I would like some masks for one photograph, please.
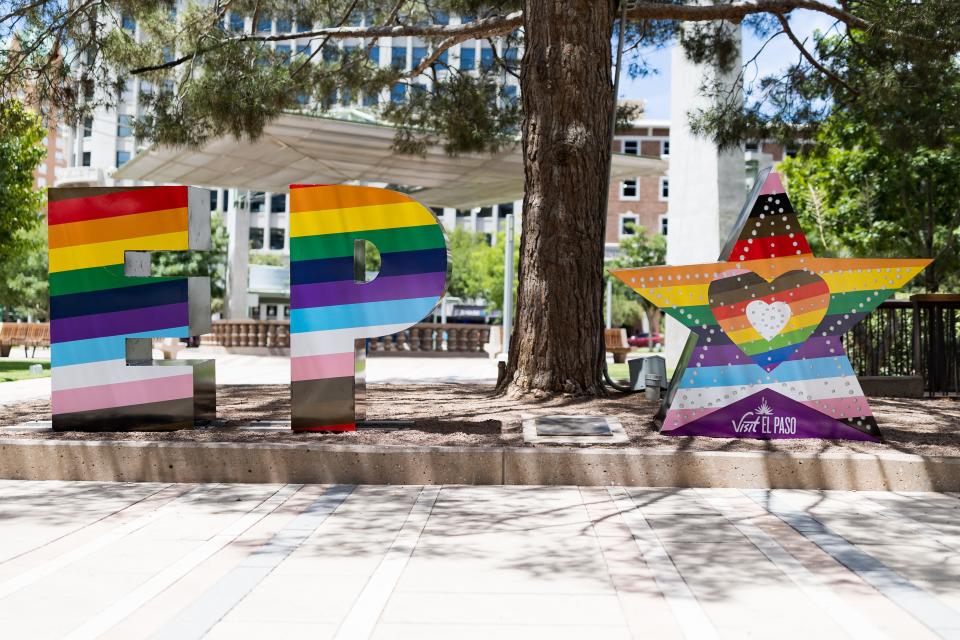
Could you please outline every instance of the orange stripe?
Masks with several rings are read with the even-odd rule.
[[[48,228],[49,245],[51,249],[170,233],[188,230],[188,208],[177,208],[123,216],[55,225]]]
[[[290,190],[290,213],[310,211],[317,211],[412,202],[412,198],[400,193],[385,189],[348,185],[333,185],[329,186],[299,188]]]

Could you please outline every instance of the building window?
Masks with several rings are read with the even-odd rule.
[[[133,17],[129,15],[123,15],[121,18],[121,25],[123,29],[131,32],[135,31],[136,23]]]
[[[290,306],[288,305],[284,305],[283,310],[284,308],[284,318],[289,319],[290,315]]]
[[[264,192],[254,192],[251,196],[250,207],[249,209],[250,213],[261,213],[264,209],[264,202],[265,196]],[[262,245],[262,237],[261,239],[261,247]]]
[[[399,47],[393,46],[391,52],[391,66],[395,69],[406,69],[406,47]]]
[[[621,182],[620,190],[620,200],[639,200],[638,180],[629,180]]]
[[[639,155],[639,141],[635,139],[629,139],[623,141],[623,153],[630,155]]]
[[[272,250],[283,250],[285,246],[285,233],[283,228],[278,228],[274,227],[270,229],[270,241],[269,248]]]
[[[131,115],[122,114],[118,116],[117,135],[119,137],[130,137],[132,133],[131,125],[132,119]]]
[[[276,53],[284,64],[288,64],[290,60],[291,56],[291,49],[290,45],[286,44],[278,44],[275,49]]]
[[[476,63],[476,53],[474,47],[461,47],[460,56],[460,69],[465,71],[474,70]]]
[[[209,207],[211,212],[217,210],[218,200],[218,190],[211,190],[209,193],[210,198],[209,201]]]
[[[374,46],[370,48],[369,54],[369,59],[374,65],[379,65],[380,50],[379,46]]]
[[[249,230],[250,249],[262,249],[264,245],[264,232],[263,228],[255,227],[251,227]]]
[[[427,55],[427,49],[424,47],[412,47],[412,57],[411,68],[416,68],[422,61]]]
[[[667,236],[668,228],[668,215],[659,215],[659,230],[661,235]]]
[[[311,31],[313,26],[312,23],[305,20],[298,19],[296,25],[297,23],[297,32],[300,33]]]
[[[756,141],[747,141],[745,144],[745,152],[759,152],[759,143]]]
[[[669,184],[668,177],[662,175],[659,179],[659,197],[660,201],[668,201],[669,197]]]
[[[125,163],[129,161],[131,157],[131,153],[128,151],[116,151],[116,168],[122,167]]]
[[[83,137],[89,137],[92,135],[93,119],[92,117],[86,117],[83,121]]]
[[[406,93],[406,88],[407,88],[405,84],[397,83],[392,86],[390,95],[393,102],[401,102],[405,99]]]
[[[270,209],[271,213],[284,213],[286,210],[286,194],[272,194],[270,201]]]
[[[277,18],[276,25],[276,29],[278,33],[288,33],[292,31],[291,24],[291,20],[288,18]]]
[[[82,153],[82,166],[87,167],[91,166],[91,152],[87,151]]]
[[[481,47],[481,58],[480,62],[482,70],[488,70],[493,67],[494,61],[494,52],[492,48],[486,47]]]
[[[457,209],[456,212],[455,217],[459,218],[470,217],[472,212],[468,209]]]
[[[255,306],[249,308],[249,315],[251,319],[260,319],[260,309],[259,305]]]
[[[670,153],[670,144],[669,140],[661,140],[661,157],[669,157]]]
[[[259,17],[256,27],[257,32],[262,33],[270,33],[272,26],[272,17],[270,14],[266,14]]]
[[[508,85],[504,87],[504,92],[507,104],[514,105],[517,101],[518,87],[515,85]]]
[[[245,20],[243,16],[235,13],[231,13],[230,18],[230,30],[234,32],[243,32],[245,27]]]
[[[275,305],[266,305],[266,317],[268,320],[277,318],[278,307],[274,304]]]
[[[498,217],[504,218],[507,215],[514,213],[514,205],[511,201],[511,203],[505,203],[498,205]]]
[[[620,215],[620,239],[637,235],[637,229],[639,225],[639,217],[631,213]]]
[[[492,207],[481,207],[478,212],[478,217],[484,218],[487,217],[492,217]]]

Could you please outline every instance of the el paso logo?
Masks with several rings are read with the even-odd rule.
[[[756,411],[749,411],[742,415],[738,422],[731,420],[735,434],[773,434],[796,435],[797,418],[790,416],[776,416],[764,397]]]

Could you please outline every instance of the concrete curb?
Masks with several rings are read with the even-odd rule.
[[[918,491],[960,491],[960,457],[929,457],[891,452],[887,454],[800,454],[757,452],[678,452],[670,450],[624,450],[561,448],[402,447],[391,446],[117,441],[87,441],[0,439],[0,479],[156,482],[339,483],[361,484],[604,485]]]

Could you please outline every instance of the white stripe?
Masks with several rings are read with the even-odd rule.
[[[720,639],[717,631],[663,547],[658,537],[628,493],[621,487],[608,487],[608,491],[620,514],[630,531],[659,588],[672,612],[677,623],[686,638],[700,640]]]
[[[137,381],[158,379],[189,374],[193,372],[193,368],[189,366],[127,366],[124,359],[116,359],[97,362],[72,365],[52,368],[51,377],[51,384],[54,391],[98,386]]]
[[[383,559],[368,581],[338,629],[335,638],[352,640],[370,637],[417,544],[442,487],[433,486],[423,488],[402,527]]]
[[[839,399],[864,397],[856,376],[839,376],[806,381],[783,382],[776,383],[678,389],[670,408],[682,409],[720,408],[765,389],[774,391],[799,402],[832,399]],[[840,388],[845,393],[852,390],[854,395],[837,395],[835,389]]]
[[[358,327],[354,328],[297,333],[291,333],[291,357],[299,357],[340,353],[353,352],[355,339],[388,336],[414,326],[410,323]]]
[[[723,498],[718,498],[716,492],[697,490],[701,497],[725,517],[728,521],[757,547],[769,560],[815,602],[846,632],[853,638],[871,638],[871,640],[883,640],[890,637],[872,624],[855,609],[839,599],[824,581],[809,570],[769,535],[744,517],[743,513],[731,508]],[[772,514],[765,512],[764,517],[776,519]],[[744,496],[744,500],[750,500]]]
[[[153,577],[96,616],[90,619],[65,637],[70,640],[93,639],[103,634],[186,575],[209,558],[232,542],[244,532],[278,507],[304,485],[285,485],[269,498],[222,530],[193,551]]]

